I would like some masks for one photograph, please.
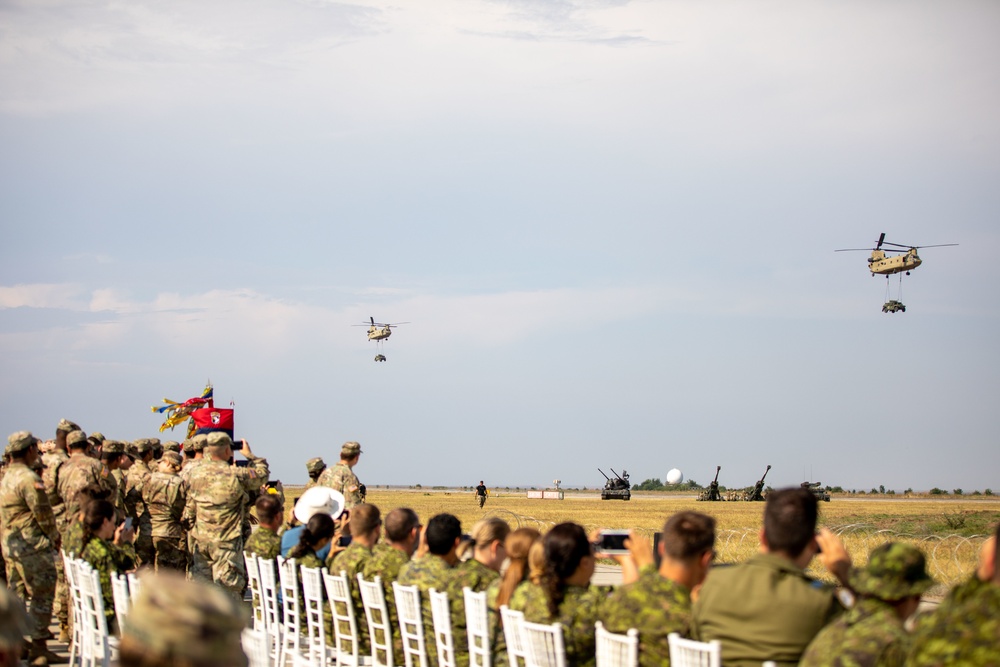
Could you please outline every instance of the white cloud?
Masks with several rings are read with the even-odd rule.
[[[19,284],[11,286],[0,286],[0,309],[7,308],[29,307],[34,308],[51,308],[82,309],[80,298],[83,290],[81,286],[70,284],[39,284]]]

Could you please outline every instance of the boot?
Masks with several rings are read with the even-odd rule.
[[[45,639],[33,639],[31,645],[28,657],[30,667],[47,667],[51,664],[67,663],[68,659],[61,656],[49,650]]]

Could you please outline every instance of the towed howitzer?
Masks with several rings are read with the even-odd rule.
[[[615,479],[609,478],[599,467],[598,470],[606,479],[606,483],[601,495],[602,500],[616,499],[625,500],[630,500],[630,484],[628,481],[627,471],[623,471],[624,477],[620,475],[612,469],[611,470],[615,475]]]
[[[719,490],[718,479],[719,473],[721,470],[721,466],[717,466],[717,469],[715,477],[707,489],[700,494],[698,498],[699,501],[722,501],[724,500]]]
[[[765,472],[761,478],[755,485],[753,489],[746,494],[744,500],[749,501],[764,501],[765,497],[763,493],[764,484],[764,480],[772,465],[767,465]]]

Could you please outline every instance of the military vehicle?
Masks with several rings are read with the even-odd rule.
[[[895,300],[889,300],[884,304],[882,308],[882,312],[887,313],[894,313],[899,311],[904,312],[906,311],[906,307],[901,301]]]
[[[627,471],[623,469],[623,474],[619,475],[612,469],[609,470],[615,475],[615,479],[609,478],[599,467],[598,470],[606,479],[606,483],[601,495],[601,500],[608,500],[615,499],[627,501],[631,498],[629,477]]]
[[[714,480],[710,483],[709,487],[700,494],[697,500],[702,501],[722,501],[724,500],[719,490],[718,477],[719,473],[721,470],[721,466],[717,466],[717,470]]]
[[[764,475],[758,481],[752,489],[747,491],[744,495],[743,500],[748,501],[764,501],[766,496],[763,490],[764,488],[764,480],[772,465],[767,465]]]
[[[820,501],[831,502],[831,496],[829,492],[822,488],[822,482],[803,482],[800,486],[808,490]]]

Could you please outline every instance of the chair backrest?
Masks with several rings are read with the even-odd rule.
[[[81,590],[83,605],[83,625],[82,629],[84,650],[82,654],[81,665],[85,665],[109,667],[111,660],[111,650],[100,582],[99,573],[93,569],[84,561],[78,561],[77,578]]]
[[[407,667],[427,667],[428,659],[423,628],[419,590],[416,586],[405,586],[393,581],[393,589],[397,611],[399,627],[402,640],[405,662]]]
[[[612,633],[606,630],[602,622],[597,621],[595,625],[596,641],[596,667],[638,667],[638,632],[635,628],[629,629],[625,635]]]
[[[721,667],[721,644],[718,640],[705,643],[683,638],[677,633],[669,633],[668,640],[670,659],[672,667]]]
[[[278,663],[281,656],[282,637],[283,631],[281,619],[276,568],[276,560],[258,557],[257,561],[261,584],[261,592],[264,614],[264,629],[268,636],[269,646],[272,650],[271,656],[274,663]]]
[[[73,629],[70,647],[70,665],[75,665],[82,661],[83,649],[83,639],[84,613],[82,592],[79,585],[78,560],[62,551],[64,567],[72,613]]]
[[[526,663],[528,667],[566,667],[566,657],[562,630],[562,626],[558,623],[548,624],[540,624],[524,621],[521,625],[526,652]]]
[[[524,617],[522,612],[509,609],[506,605],[502,605],[500,609],[501,619],[510,667],[517,667],[527,659],[522,627],[524,621]]]
[[[141,582],[136,572],[127,572],[127,579],[130,597],[133,605],[138,599],[141,588]]]
[[[429,594],[432,616],[432,623],[434,630],[438,661],[439,667],[456,667],[456,660],[452,633],[449,600],[446,592],[439,592],[431,588]]]
[[[110,576],[116,617],[118,623],[119,631],[123,631],[125,627],[125,620],[131,607],[131,599],[129,593],[127,576],[113,572]]]
[[[248,667],[271,667],[271,659],[269,649],[269,637],[264,629],[248,629],[243,630],[241,638],[242,647],[248,659]]]
[[[371,656],[373,665],[377,667],[393,667],[392,630],[381,579],[378,575],[372,582],[366,581],[360,572],[357,577],[360,592],[365,611],[371,645]]]
[[[294,638],[298,638],[301,633],[300,618],[300,604],[298,582],[295,559],[284,559],[280,557],[277,560],[280,594],[281,594],[283,634],[292,634]]]
[[[357,620],[354,615],[353,601],[346,572],[342,570],[338,575],[323,572],[323,579],[329,600],[333,618],[333,628],[335,643],[337,665],[346,664],[359,664],[359,649],[357,625]]]
[[[253,622],[253,629],[266,629],[263,599],[261,589],[261,584],[258,557],[254,554],[244,553],[244,558],[247,575],[248,585],[252,598]]]
[[[307,625],[308,642],[307,647],[310,653],[310,662],[314,665],[323,665],[327,663],[327,649],[328,645],[324,620],[324,606],[323,583],[325,572],[320,568],[310,568],[302,566],[300,570],[302,581],[303,600],[301,602],[304,607]]]
[[[468,587],[463,587],[463,594],[464,599],[470,663],[470,667],[491,667],[491,650],[489,618],[486,591],[474,592]]]

